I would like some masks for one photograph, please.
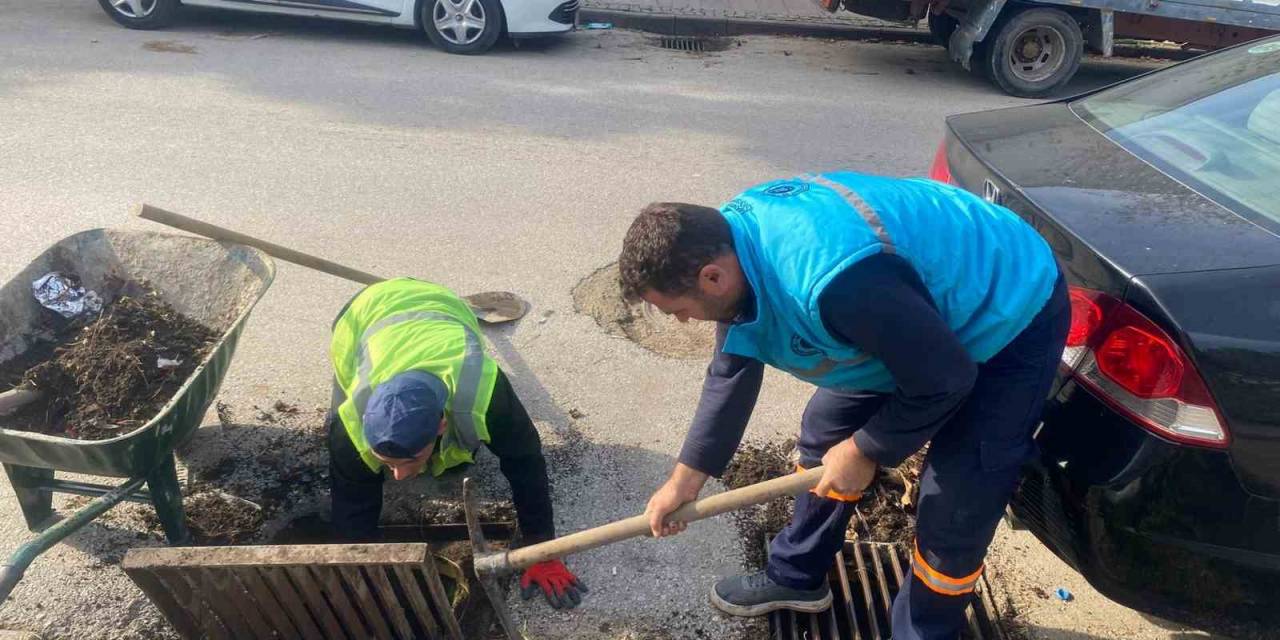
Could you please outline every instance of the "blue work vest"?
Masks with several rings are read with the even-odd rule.
[[[942,316],[976,362],[989,360],[1028,326],[1050,296],[1059,273],[1052,251],[1040,235],[1013,212],[952,186],[925,179],[903,179],[837,172],[766,183],[751,188],[720,208],[731,228],[737,257],[755,296],[755,318],[729,327],[721,350],[759,360],[821,387],[845,390],[892,391],[895,382],[882,362],[834,338],[823,325],[818,304],[824,290],[834,277],[863,258],[882,252],[899,255],[915,268]]]

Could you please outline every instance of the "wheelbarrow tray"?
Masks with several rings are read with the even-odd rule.
[[[276,272],[270,257],[255,249],[193,237],[144,232],[97,229],[74,234],[49,248],[0,289],[0,362],[8,361],[38,344],[46,312],[32,296],[31,283],[51,270],[76,274],[89,290],[102,290],[108,278],[148,283],[166,304],[221,334],[215,346],[157,415],[136,429],[111,439],[87,441],[3,428],[4,419],[0,416],[0,463],[111,477],[143,477],[169,459],[173,450],[193,434],[218,391],[251,310],[270,285]]]

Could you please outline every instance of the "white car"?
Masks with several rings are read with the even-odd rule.
[[[108,15],[122,26],[137,29],[155,29],[167,26],[181,6],[198,6],[251,12],[320,17],[421,29],[436,46],[450,53],[475,54],[487,52],[504,33],[513,38],[527,37],[566,32],[574,28],[580,0],[97,0]]]

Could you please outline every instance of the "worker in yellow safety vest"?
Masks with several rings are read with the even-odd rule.
[[[350,540],[375,540],[382,506],[382,483],[386,475],[402,481],[428,471],[435,477],[452,468],[471,463],[482,444],[499,458],[501,471],[510,483],[523,545],[555,538],[547,470],[538,433],[503,372],[486,352],[478,321],[465,301],[443,286],[407,278],[397,278],[369,286],[349,302],[335,322],[329,351],[335,378],[333,401],[328,421],[333,525],[340,537]],[[558,559],[533,565],[522,574],[521,585],[526,599],[541,590],[553,608],[574,608],[588,589]]]

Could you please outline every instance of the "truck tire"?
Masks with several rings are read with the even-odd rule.
[[[1084,39],[1079,25],[1072,16],[1061,10],[1049,8],[1024,8],[1000,19],[974,51],[976,64],[987,77],[1008,94],[1026,98],[1044,97],[1066,84],[1076,73],[1083,55]]]

